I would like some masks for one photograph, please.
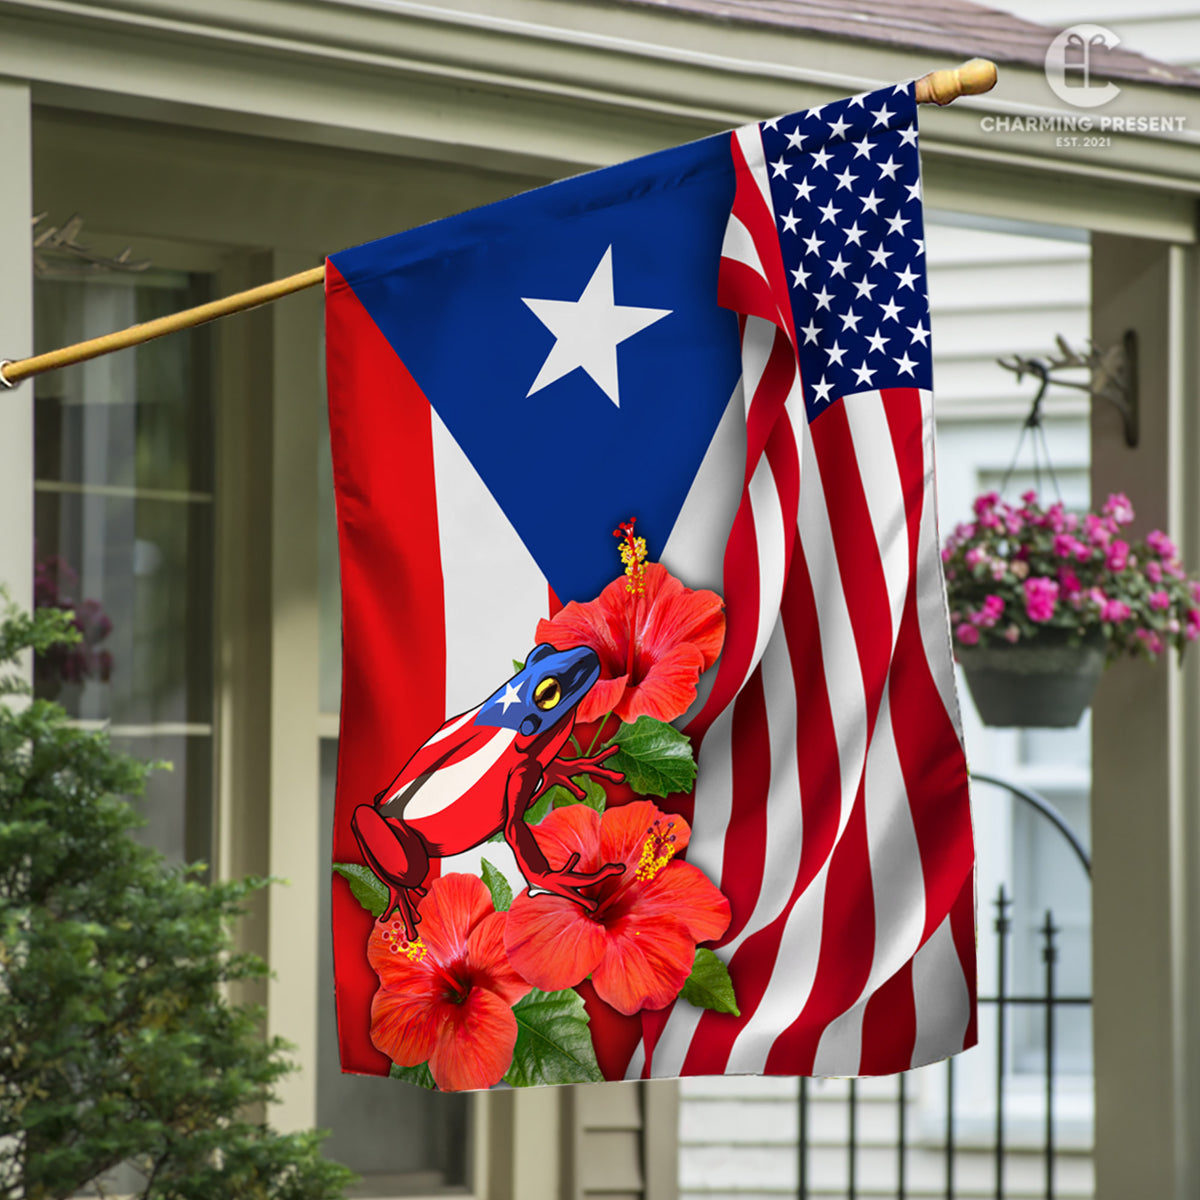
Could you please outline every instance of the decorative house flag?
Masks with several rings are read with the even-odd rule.
[[[328,371],[343,588],[344,674],[334,849],[334,930],[342,1067],[447,1089],[720,1073],[857,1075],[898,1071],[952,1054],[975,1043],[973,845],[934,508],[930,353],[914,90],[906,84],[738,130],[560,183],[333,256],[327,264]]]

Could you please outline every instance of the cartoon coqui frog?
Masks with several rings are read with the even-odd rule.
[[[590,911],[597,902],[582,894],[583,887],[625,870],[623,864],[607,864],[594,871],[577,871],[578,852],[559,870],[552,869],[525,818],[526,812],[548,788],[560,783],[580,799],[585,794],[570,778],[583,771],[619,783],[625,776],[600,764],[620,748],[613,744],[594,756],[558,759],[573,729],[577,705],[600,676],[598,655],[586,648],[560,650],[542,643],[531,652],[524,667],[478,707],[447,720],[410,758],[395,779],[375,797],[373,804],[356,807],[351,824],[368,866],[390,891],[383,919],[399,910],[410,941],[417,939],[417,902],[424,894],[430,859],[460,854],[502,831],[529,886],[566,897]]]

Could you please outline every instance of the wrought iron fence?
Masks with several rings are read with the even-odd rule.
[[[1006,1091],[1009,1085],[1008,1071],[1007,1016],[1012,1009],[1040,1009],[1044,1016],[1043,1098],[1045,1107],[1041,1151],[1045,1200],[1056,1200],[1056,1164],[1059,1152],[1055,1121],[1056,1065],[1055,1024],[1059,1010],[1091,1007],[1091,995],[1062,995],[1056,987],[1056,969],[1059,951],[1056,939],[1060,931],[1048,909],[1040,928],[1043,973],[1041,990],[1036,994],[1020,994],[1009,991],[1012,899],[1002,883],[993,901],[997,984],[995,995],[978,996],[978,1005],[993,1008],[996,1014],[995,1077],[995,1117],[992,1143],[994,1200],[1004,1200],[1010,1194],[1006,1187],[1006,1157],[1010,1150],[1006,1125]],[[1060,812],[1046,798],[1002,779],[974,773],[972,780],[1002,788],[1045,818],[1069,844],[1090,882],[1091,863],[1083,843]],[[910,1073],[896,1075],[896,1166],[894,1194],[897,1200],[913,1200],[907,1164],[914,1145],[909,1125]],[[946,1200],[954,1200],[959,1194],[955,1167],[960,1147],[956,1131],[955,1077],[957,1061],[952,1057],[945,1062],[945,1125],[940,1152],[944,1158],[943,1194]],[[810,1179],[810,1137],[812,1080],[799,1079],[797,1193],[799,1200],[813,1200],[816,1193]],[[859,1080],[848,1082],[845,1200],[859,1199],[859,1122],[861,1101]],[[929,1151],[929,1140],[922,1139],[919,1149]],[[922,1186],[920,1195],[940,1194]],[[869,1191],[874,1198],[881,1194],[876,1186]],[[981,1195],[977,1187],[970,1188],[971,1196]],[[822,1197],[830,1194],[827,1188],[820,1188]]]

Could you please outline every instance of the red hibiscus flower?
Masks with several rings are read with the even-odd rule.
[[[607,586],[598,598],[588,603],[569,602],[553,619],[539,621],[535,640],[562,649],[587,646],[599,654],[602,675],[578,706],[577,722],[585,724],[611,712],[624,722],[632,722],[644,714],[667,722],[684,713],[695,698],[698,675],[714,663],[723,645],[725,626],[722,599],[713,591],[687,589],[659,563],[645,564],[642,590],[632,590],[623,576]]]
[[[368,957],[381,982],[371,1006],[371,1040],[399,1066],[411,1067],[427,1062],[437,1086],[444,1091],[487,1088],[500,1081],[511,1061],[518,1031],[512,1005],[530,990],[507,961],[504,943],[506,913],[494,911],[489,891],[478,877],[452,873],[433,881],[420,905],[421,937],[413,943],[406,940],[403,921],[376,922],[368,944]]]
[[[563,897],[524,891],[513,901],[505,931],[505,942],[511,963],[527,981],[548,992],[574,986],[590,975],[597,995],[626,1016],[647,1008],[661,1008],[675,999],[691,970],[697,943],[721,936],[730,922],[729,902],[697,868],[673,857],[686,848],[691,831],[681,817],[664,815],[649,801],[641,800],[600,813],[583,804],[553,810],[535,829],[536,838],[554,868],[560,868],[574,855],[578,855],[577,871],[595,870],[607,863],[624,863],[626,871],[583,889],[583,894],[598,903],[593,913]]]

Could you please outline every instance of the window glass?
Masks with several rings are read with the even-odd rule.
[[[73,609],[83,643],[42,657],[34,667],[37,695],[59,701],[77,721],[109,727],[121,745],[140,757],[166,759],[174,770],[155,773],[142,806],[151,823],[143,835],[175,862],[210,857],[211,850],[213,677],[213,406],[209,331],[201,328],[40,376],[35,387],[35,604]],[[127,276],[103,274],[36,280],[35,337],[38,353],[195,305],[208,297],[208,276],[159,271]]]

